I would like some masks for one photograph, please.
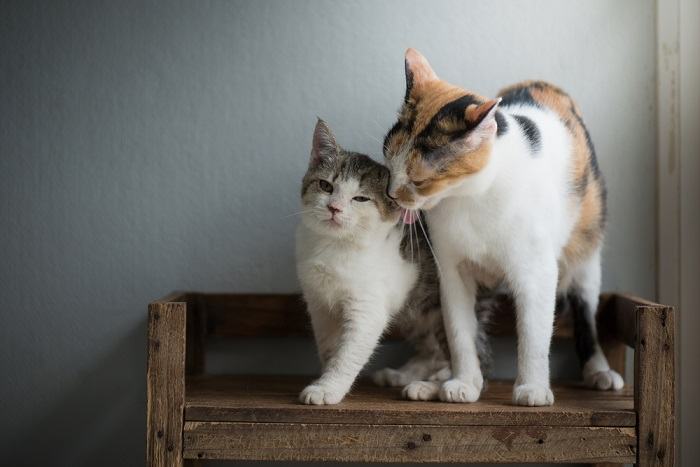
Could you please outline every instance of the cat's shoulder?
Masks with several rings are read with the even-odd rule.
[[[549,82],[538,80],[527,80],[505,87],[499,91],[498,97],[501,97],[501,107],[514,107],[518,106],[531,107],[535,107],[552,111],[556,114],[569,129],[582,124],[581,112],[578,106],[571,96],[559,87]]]

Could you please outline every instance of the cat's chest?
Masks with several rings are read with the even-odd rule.
[[[451,199],[443,201],[438,207],[429,212],[428,219],[431,231],[434,235],[436,246],[442,250],[453,250],[450,254],[460,255],[467,249],[471,258],[487,257],[497,248],[504,231],[500,217],[496,214],[496,210],[487,206],[473,203],[468,205],[466,203]]]
[[[398,243],[394,244],[379,243],[365,249],[334,247],[310,242],[308,250],[300,252],[299,275],[306,295],[312,295],[329,302],[362,297],[380,300],[385,303],[393,303],[392,294],[405,294],[415,278],[415,273],[400,257]]]

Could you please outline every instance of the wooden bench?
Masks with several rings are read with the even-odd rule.
[[[297,403],[298,394],[311,377],[255,376],[208,376],[204,369],[206,336],[247,337],[309,336],[310,332],[304,308],[298,295],[261,295],[178,293],[150,304],[148,318],[147,417],[147,465],[152,466],[195,465],[205,459],[304,461],[503,463],[507,462],[578,463],[635,463],[641,466],[671,466],[674,462],[675,386],[674,331],[675,317],[674,308],[619,294],[602,295],[598,328],[612,366],[624,375],[625,345],[635,349],[634,379],[621,391],[600,392],[583,388],[578,382],[553,384],[556,401],[553,407],[522,407],[511,405],[511,382],[492,381],[477,404],[401,401],[399,388],[380,388],[360,382],[340,405],[331,406],[307,406]],[[496,315],[493,333],[499,335],[513,334],[514,315],[506,301]],[[555,338],[571,338],[572,332],[570,322],[558,322]]]

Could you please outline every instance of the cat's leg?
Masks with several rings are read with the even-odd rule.
[[[476,346],[476,340],[478,325],[475,309],[477,285],[473,276],[467,274],[463,277],[459,274],[458,266],[447,258],[439,257],[440,264],[444,265],[440,280],[441,299],[444,325],[451,356],[452,378],[442,384],[439,395],[440,399],[447,402],[474,402],[479,398],[483,385],[483,376],[481,372]]]
[[[624,385],[623,378],[615,371],[611,369],[599,343],[596,326],[596,316],[600,291],[601,277],[600,250],[598,250],[591,258],[575,270],[571,286],[568,291],[568,297],[573,316],[576,348],[582,367],[582,371],[585,384],[590,387],[602,390],[620,390]]]
[[[513,392],[513,402],[519,405],[534,406],[553,405],[554,399],[550,386],[549,355],[553,328],[558,272],[557,263],[554,254],[540,253],[537,258],[524,258],[512,265],[507,273],[515,301],[517,318],[518,354],[518,373]]]
[[[379,304],[366,302],[355,302],[348,304],[343,311],[343,325],[335,348],[331,349],[330,356],[325,364],[323,373],[320,378],[305,388],[300,395],[300,401],[306,404],[322,405],[339,403],[350,389],[357,376],[372,354],[388,322],[388,314],[385,308]]]
[[[333,351],[337,347],[342,325],[342,323],[339,316],[332,314],[324,307],[309,303],[308,308],[311,319],[313,333],[321,366],[322,372],[325,371],[325,366]]]

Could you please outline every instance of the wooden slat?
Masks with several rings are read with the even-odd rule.
[[[675,442],[675,318],[673,308],[653,305],[637,307],[637,351],[635,355],[635,379],[636,383],[635,404],[638,414],[638,466],[674,466]]]
[[[453,404],[438,402],[417,402],[401,400],[399,388],[380,388],[362,381],[340,405],[326,406],[308,406],[297,403],[298,392],[313,378],[296,376],[208,376],[188,380],[185,420],[200,421],[321,423],[372,424],[388,424],[505,425],[618,426],[636,426],[636,416],[633,409],[632,390],[628,388],[618,392],[589,390],[579,385],[553,385],[557,404],[551,407],[523,407],[512,405],[512,382],[491,381],[479,402],[471,404]]]
[[[482,426],[459,427],[440,425],[340,425],[318,424],[190,422],[185,423],[184,446],[185,458],[286,461],[421,462],[493,462],[497,463],[516,462],[635,462],[635,428],[546,427],[504,427]]]
[[[205,311],[201,303],[201,297],[196,294],[189,294],[187,301],[186,347],[186,375],[196,375],[203,374],[205,370],[206,355],[205,354],[206,329],[207,323]]]
[[[155,302],[149,305],[148,330],[147,395],[147,465],[153,467],[182,466],[182,443],[183,413],[185,394],[185,318],[186,311],[184,302],[171,302],[182,297],[168,297],[165,302]]]
[[[637,341],[637,311],[638,307],[663,308],[663,305],[657,304],[644,299],[627,294],[614,294],[611,302],[612,312],[604,314],[608,318],[601,327],[612,331],[617,339],[632,348],[635,348]]]
[[[207,330],[210,335],[226,337],[311,337],[311,328],[302,297],[297,294],[205,294],[198,294],[197,307],[207,314]],[[515,317],[512,302],[504,296],[498,299],[499,305],[495,308],[488,330],[489,334],[496,336],[514,336]],[[557,319],[554,338],[572,338],[573,332],[569,315]],[[398,332],[390,332],[387,338],[391,340],[402,338]]]
[[[209,334],[217,336],[234,337],[275,337],[310,336],[310,325],[305,310],[305,305],[299,294],[200,294],[199,302],[202,308],[206,312],[208,321],[207,330]]]

